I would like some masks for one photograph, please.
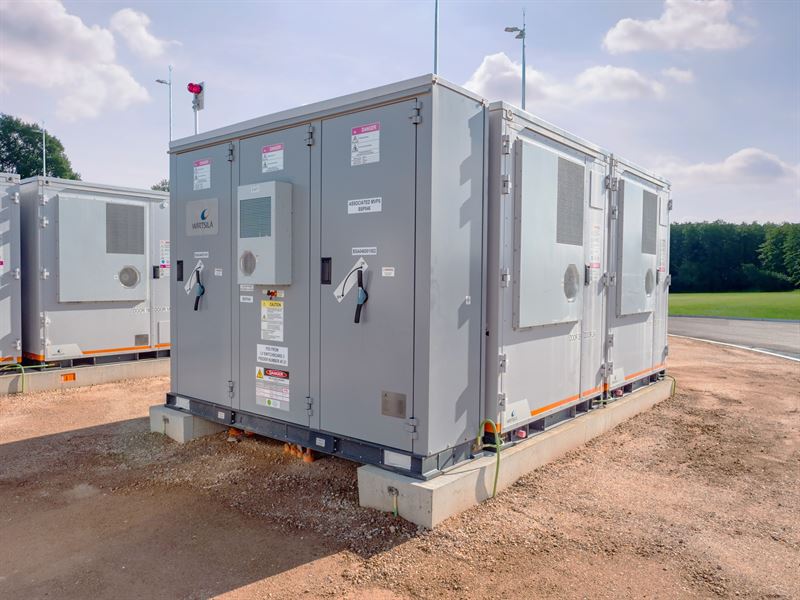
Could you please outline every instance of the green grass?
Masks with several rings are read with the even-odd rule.
[[[800,289],[789,292],[746,292],[724,293],[671,293],[669,301],[669,315],[712,316],[752,318],[787,319],[800,320]]]

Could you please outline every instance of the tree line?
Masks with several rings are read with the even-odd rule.
[[[716,221],[696,223],[675,223],[671,225],[670,270],[672,277],[671,291],[676,292],[767,291],[784,291],[800,288],[800,223],[767,224],[736,224]]]

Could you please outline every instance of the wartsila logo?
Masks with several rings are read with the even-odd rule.
[[[214,226],[213,221],[209,217],[207,207],[201,211],[199,217],[199,221],[192,222],[192,229],[198,230],[199,229],[212,229]]]

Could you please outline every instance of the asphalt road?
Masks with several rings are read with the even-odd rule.
[[[696,317],[669,317],[669,333],[671,334],[739,345],[760,350],[764,350],[795,358],[800,358],[800,321],[776,321]]]

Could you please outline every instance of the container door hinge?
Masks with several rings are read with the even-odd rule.
[[[665,357],[669,356],[669,345],[665,345],[664,350],[664,355]]]
[[[506,268],[501,269],[500,282],[501,287],[509,287],[511,279],[511,274],[510,269]]]
[[[39,220],[40,228],[44,229],[45,228],[49,225],[49,219],[46,217],[42,216]]]
[[[307,146],[313,146],[314,142],[314,126],[312,125],[308,125],[306,137],[304,141]]]
[[[46,280],[48,279],[50,274],[48,270],[46,268],[42,268],[40,271],[40,276],[42,280]]]
[[[306,403],[306,411],[309,417],[313,415],[313,399],[310,395],[305,397]]]
[[[669,211],[673,210],[673,200],[669,198],[667,206],[668,210]]]
[[[511,140],[509,134],[504,134],[502,137],[502,155],[509,155],[511,147]]]
[[[39,201],[42,206],[47,205],[49,200],[48,201],[48,197],[44,194],[40,194],[39,197]]]
[[[228,162],[233,162],[234,160],[234,144],[231,142],[228,147],[228,151],[227,158]]]
[[[600,281],[603,287],[611,287],[616,285],[616,273],[610,273],[608,272],[603,274]]]
[[[605,186],[607,190],[614,191],[618,191],[618,185],[619,179],[616,177],[608,175],[605,179]]]
[[[618,217],[618,207],[616,206],[612,206],[610,216],[612,220],[616,220]]]
[[[607,378],[612,376],[613,370],[613,362],[608,362],[601,365],[600,372],[602,376]]]
[[[228,393],[228,397],[233,399],[234,395],[234,381],[228,379],[227,383]]]
[[[499,373],[506,373],[507,369],[507,355],[504,353],[498,355],[498,369]]]
[[[505,410],[506,406],[506,394],[503,392],[499,392],[497,396],[498,402],[498,406],[501,410]]]
[[[418,439],[418,431],[417,433],[418,420],[412,417],[405,421],[405,430],[411,434],[411,439]]]
[[[509,194],[511,189],[511,185],[510,178],[507,174],[502,177],[502,194]]]
[[[19,204],[20,202],[20,196],[19,192],[14,192],[13,197],[13,203],[15,204]]]
[[[421,104],[419,100],[415,100],[409,117],[413,125],[418,125],[421,121]]]
[[[15,347],[17,351],[21,350],[21,339],[17,339],[15,343]]]
[[[21,280],[21,272],[19,267],[13,269],[12,274],[13,278],[17,280]]]
[[[612,347],[613,349],[614,343],[614,334],[608,334],[607,340],[606,342],[607,350],[611,350]]]

